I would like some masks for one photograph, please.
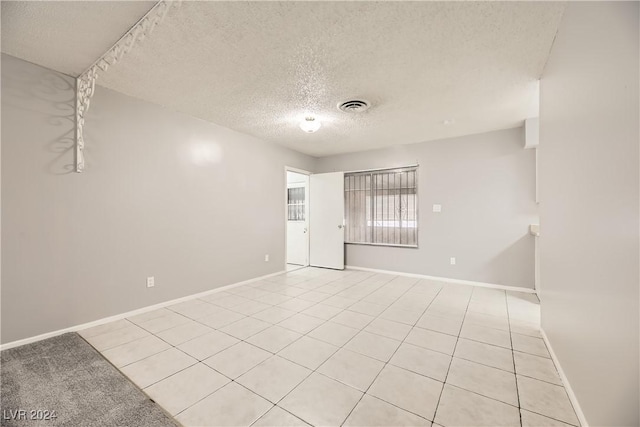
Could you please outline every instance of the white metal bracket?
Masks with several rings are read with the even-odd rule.
[[[83,172],[85,167],[84,151],[85,145],[83,133],[85,116],[89,108],[91,99],[94,93],[96,80],[100,72],[106,72],[108,68],[116,63],[138,43],[151,34],[154,28],[163,21],[171,8],[180,6],[182,0],[160,0],[110,48],[102,55],[76,79],[76,143],[75,160],[76,166],[75,171],[79,173]]]

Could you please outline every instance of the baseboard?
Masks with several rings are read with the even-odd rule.
[[[89,322],[23,339],[7,343],[0,345],[0,351],[39,341],[69,332],[74,332],[129,317],[151,311],[171,305],[191,300],[233,288],[287,272],[283,270],[277,272],[220,287],[210,290],[167,301],[138,309]]]
[[[386,274],[390,274],[408,277],[412,277],[437,281],[448,283],[491,288],[512,291],[531,293],[535,294],[536,290],[535,289],[489,283],[464,280],[433,276],[418,274],[386,270],[368,268],[348,265],[347,269],[366,271]]]
[[[589,426],[580,405],[576,396],[570,384],[568,379],[565,374],[557,357],[545,332],[541,326],[540,330],[543,340],[545,343],[561,379],[571,403],[575,411],[581,425],[581,427],[587,427]]]

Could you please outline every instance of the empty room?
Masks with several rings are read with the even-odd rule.
[[[522,426],[640,426],[640,1],[547,2],[273,1],[159,1],[1,1],[1,141],[0,426],[49,426]]]

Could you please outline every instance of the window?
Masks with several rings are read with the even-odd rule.
[[[418,242],[417,191],[417,166],[404,168],[351,173],[345,173],[345,214],[346,220],[345,239],[346,243],[417,247]]]
[[[305,221],[305,187],[295,187],[293,188],[287,188],[287,195],[288,219],[290,221]]]

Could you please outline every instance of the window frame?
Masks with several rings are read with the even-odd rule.
[[[384,243],[374,242],[356,242],[348,241],[345,234],[345,244],[354,245],[379,246],[384,247],[394,247],[414,249],[419,249],[419,226],[420,222],[419,211],[419,164],[406,166],[352,171],[344,173],[345,178],[348,176],[369,175],[370,185],[370,199],[371,219],[365,218],[367,222],[374,222],[374,211],[373,207],[375,203],[374,188],[374,175],[383,173],[404,172],[415,172],[415,220],[416,224],[415,239],[415,244]],[[345,187],[345,219],[347,208],[347,190]],[[371,226],[372,240],[375,228]]]
[[[307,222],[307,197],[306,193],[307,187],[305,183],[294,183],[292,184],[288,184],[287,189],[287,198],[286,202],[287,208],[287,222]],[[301,190],[302,196],[302,203],[291,203],[292,198],[291,197],[292,193],[291,190]],[[291,217],[293,212],[295,217],[301,214],[302,218],[292,219]]]

